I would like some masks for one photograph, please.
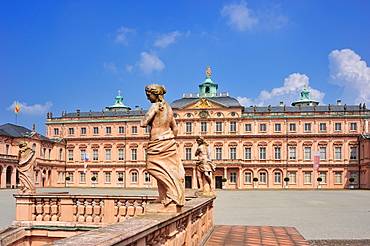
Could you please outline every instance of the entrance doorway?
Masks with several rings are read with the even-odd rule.
[[[187,188],[191,189],[192,187],[192,176],[185,176],[185,188]]]
[[[215,179],[215,184],[216,182],[215,187],[217,189],[222,189],[222,176],[216,176]]]

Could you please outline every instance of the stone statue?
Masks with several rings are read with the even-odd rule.
[[[205,67],[207,68],[206,73],[207,77],[211,77],[211,68],[208,66]]]
[[[196,140],[198,144],[198,147],[194,155],[199,157],[198,158],[196,169],[197,177],[199,183],[200,189],[200,191],[204,192],[204,195],[215,195],[213,181],[213,173],[215,170],[215,164],[212,162],[211,157],[211,151],[208,144],[205,139],[201,136],[198,136]]]
[[[159,198],[154,202],[167,205],[175,203],[178,206],[183,206],[185,202],[185,187],[184,182],[185,172],[178,153],[178,145],[174,138],[177,136],[178,130],[176,123],[173,116],[173,112],[169,104],[165,101],[163,96],[166,92],[165,87],[155,84],[151,84],[146,86],[145,90],[148,100],[152,103],[146,114],[141,121],[141,127],[150,126],[150,140],[147,149],[146,168],[149,173],[156,178],[158,185]]]
[[[36,192],[33,179],[34,171],[34,151],[30,148],[28,147],[26,142],[22,141],[18,144],[20,149],[18,155],[18,162],[17,169],[19,172],[19,179],[22,185],[25,187],[17,193],[21,194],[32,194]]]

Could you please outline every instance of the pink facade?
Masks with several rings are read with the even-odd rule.
[[[285,106],[282,102],[279,106],[257,107],[242,107],[236,99],[229,97],[228,93],[217,93],[217,85],[212,82],[211,78],[207,77],[205,82],[199,86],[201,93],[185,94],[182,98],[171,103],[179,129],[178,141],[180,154],[186,173],[186,188],[197,188],[195,165],[196,137],[202,134],[211,146],[214,163],[218,166],[214,175],[216,188],[237,189],[281,189],[285,187],[301,189],[310,189],[320,187],[324,189],[359,188],[370,188],[370,148],[369,127],[370,112],[365,105],[342,105],[340,101],[335,105],[322,105],[309,99],[309,93],[305,88],[301,94],[301,99],[293,103],[296,106]],[[116,99],[116,104],[101,111],[64,113],[56,118],[49,112],[46,124],[46,134],[48,139],[63,139],[64,142],[50,144],[51,154],[50,159],[40,157],[39,161],[44,169],[51,172],[48,184],[52,186],[101,187],[126,187],[133,188],[156,187],[156,181],[145,172],[145,154],[149,133],[148,129],[140,127],[140,118],[147,111],[137,108],[132,110],[120,103],[120,94]],[[318,171],[313,171],[314,150],[320,152],[320,167]],[[11,155],[17,155],[18,148],[13,145]],[[85,163],[85,153],[89,154],[89,162]],[[1,140],[0,148],[4,148],[5,141]],[[2,176],[6,166],[2,163]],[[320,183],[316,180],[319,176],[323,179]],[[63,180],[66,176],[70,177],[69,181]],[[41,143],[39,154],[43,153]],[[289,183],[283,180],[289,176]],[[222,182],[222,178],[226,178],[227,182]],[[353,176],[354,182],[348,181]],[[2,181],[2,188],[6,184]],[[92,181],[94,175],[97,179]]]

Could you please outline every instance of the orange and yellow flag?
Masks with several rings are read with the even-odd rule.
[[[15,105],[15,107],[14,111],[17,115],[20,110],[20,107],[17,105]]]

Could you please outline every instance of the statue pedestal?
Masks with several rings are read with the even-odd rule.
[[[168,205],[165,205],[161,203],[150,203],[146,205],[145,209],[145,213],[148,214],[157,214],[155,213],[164,214],[177,214],[182,211],[181,210],[182,207],[175,205],[177,204],[172,203]]]

